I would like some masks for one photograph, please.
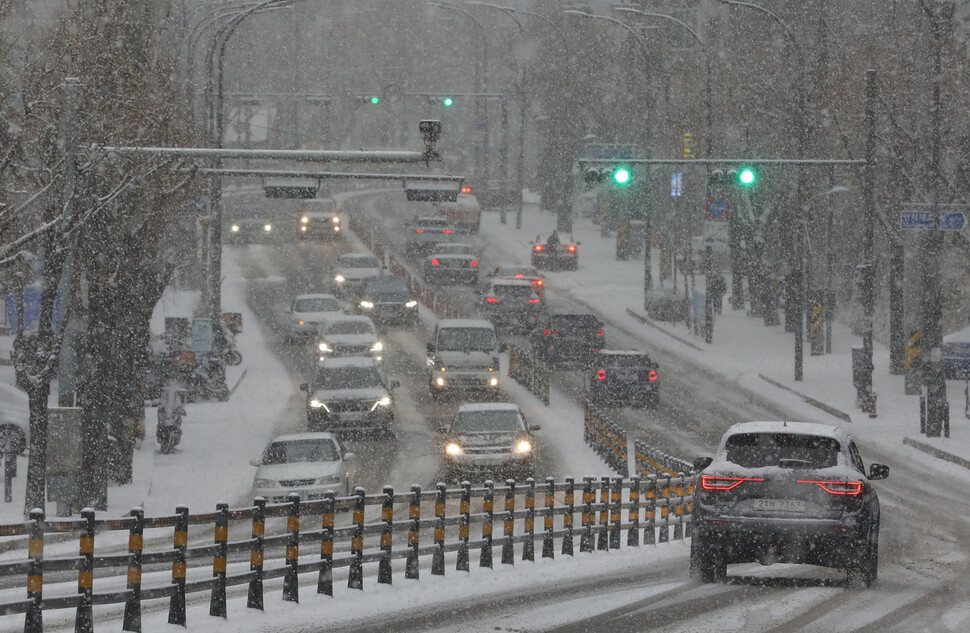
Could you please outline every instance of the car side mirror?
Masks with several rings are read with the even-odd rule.
[[[254,467],[258,467],[260,465],[259,460],[255,459],[253,459],[249,461],[249,464]]]
[[[343,460],[346,461],[354,461],[356,458],[356,454],[351,452],[343,454]]]
[[[541,425],[530,425],[529,430],[532,431],[540,431],[541,429]]]
[[[713,458],[704,456],[706,457],[699,457],[694,459],[693,463],[693,467],[695,472],[699,472],[703,470],[709,466],[713,462]]]
[[[395,380],[390,382],[390,388],[393,389],[400,387],[401,384],[400,381]]]
[[[888,478],[890,469],[888,465],[874,463],[870,464],[870,469],[868,477],[871,480],[879,480]]]
[[[304,392],[308,392],[309,390],[309,384],[307,383],[301,383],[299,389]]]

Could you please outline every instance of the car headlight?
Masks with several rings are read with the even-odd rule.
[[[297,324],[300,326],[302,326],[306,324],[307,323],[303,320],[297,320]]]
[[[269,232],[272,231],[272,225],[270,224],[266,224],[262,227],[265,232]]]
[[[316,399],[310,400],[310,406],[313,408],[323,408],[327,413],[331,412],[324,402]]]
[[[304,224],[305,224],[309,222],[309,218],[306,216],[302,216],[300,222]]]
[[[272,488],[279,487],[279,482],[275,480],[269,479],[258,478],[254,480],[254,485],[258,488]]]
[[[334,216],[332,219],[332,222],[336,224],[337,224],[340,222],[340,218],[338,216]]]
[[[231,226],[231,231],[234,232],[239,232],[240,228],[240,226],[235,224]]]
[[[455,456],[463,454],[463,448],[458,444],[453,442],[446,445],[445,450],[447,454]]]
[[[324,342],[321,342],[318,346],[319,351],[324,352],[331,352],[332,350],[328,343]]]
[[[370,309],[374,308],[374,303],[370,301],[361,301],[359,305],[360,305],[361,308]]]
[[[390,397],[386,396],[379,400],[372,406],[371,411],[373,411],[379,407],[385,407],[390,405],[391,401]]]
[[[445,385],[445,379],[442,377],[440,377],[436,379],[435,384],[440,387]]]
[[[516,445],[515,452],[521,454],[530,453],[532,450],[532,444],[527,440],[520,440]]]
[[[408,308],[412,308],[417,306],[418,302],[416,300],[412,300],[405,303],[405,307]]]
[[[337,274],[336,276],[335,274],[334,280],[339,283],[343,283],[345,281],[345,277],[341,274]]]
[[[334,230],[335,232],[339,232],[341,229],[341,227],[339,226],[334,226]]]
[[[340,476],[335,474],[330,475],[326,476],[316,479],[316,484],[321,485],[331,484],[340,482]]]
[[[490,387],[497,387],[499,384],[499,379],[496,377],[490,378],[489,383]]]
[[[307,228],[306,226],[300,226],[300,231],[302,232],[306,232]]]
[[[382,342],[378,341],[374,343],[370,349],[370,351],[374,352],[378,352],[383,350],[383,346]]]

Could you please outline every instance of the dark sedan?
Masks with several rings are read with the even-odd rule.
[[[636,407],[648,406],[655,407],[659,404],[660,394],[659,365],[644,352],[637,350],[614,350],[604,349],[594,354],[586,378],[585,385],[587,398],[593,403],[602,406],[617,406],[630,405]]]
[[[400,323],[410,326],[416,325],[418,320],[418,302],[415,295],[408,285],[406,280],[400,277],[388,275],[383,275],[366,280],[356,305],[355,310],[357,314],[369,316],[376,323]]]

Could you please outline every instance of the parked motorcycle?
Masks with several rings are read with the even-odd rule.
[[[158,421],[156,432],[156,438],[160,451],[165,454],[169,453],[179,444],[182,434],[182,418],[185,414],[184,398],[185,392],[176,382],[169,382],[161,390],[157,411]]]
[[[225,362],[219,355],[207,354],[201,357],[189,376],[189,397],[193,400],[213,400],[224,401],[229,399],[229,389],[226,383],[226,377]]]

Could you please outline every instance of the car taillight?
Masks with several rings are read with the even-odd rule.
[[[524,276],[521,274],[516,274],[515,273],[514,278],[521,278]]]
[[[543,246],[538,244],[537,243],[534,247],[534,249],[537,253],[538,252],[543,250]]]
[[[478,261],[473,259],[470,264],[471,267],[477,267],[478,265]]]
[[[440,261],[437,258],[433,258],[430,263],[431,263],[432,266],[438,266],[440,265]]]
[[[492,297],[487,297],[486,296],[485,301],[489,303],[500,303],[500,300],[496,298]]]
[[[648,374],[648,380],[651,381],[655,381],[658,379],[658,375],[656,371],[651,370]]]
[[[569,252],[575,252],[576,250],[576,246],[572,245],[570,245],[566,247]]]
[[[862,482],[854,481],[824,481],[798,480],[798,483],[816,484],[828,493],[835,495],[848,495],[852,496],[859,495],[862,491]]]
[[[543,281],[541,280],[535,280],[533,283],[536,285],[540,286],[543,285]]]
[[[539,303],[540,300],[537,298],[532,298],[534,299],[529,299],[528,302],[530,304]]]
[[[453,231],[449,229],[443,229],[442,232],[444,234],[449,234],[453,233]]]
[[[544,335],[558,335],[560,331],[556,330],[545,329],[543,332]]]
[[[604,336],[604,330],[601,329],[597,331],[596,335],[599,336]]]
[[[761,482],[765,479],[756,478],[722,477],[706,475],[702,475],[701,480],[702,489],[709,490],[726,491],[731,490],[748,481],[754,481]]]
[[[598,380],[602,381],[606,379],[606,371],[602,369],[601,369],[597,371],[597,380]]]
[[[424,231],[424,229],[415,229],[415,232],[418,233],[423,233]]]

